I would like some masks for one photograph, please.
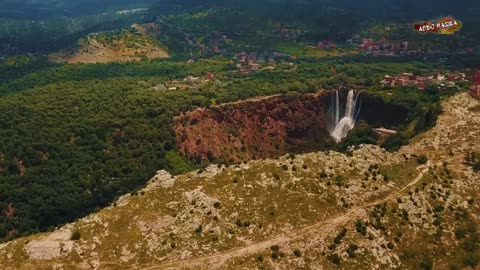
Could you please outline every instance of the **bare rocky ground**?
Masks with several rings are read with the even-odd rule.
[[[120,38],[109,43],[101,42],[94,38],[90,39],[77,50],[74,53],[70,52],[62,51],[50,54],[49,59],[54,62],[62,63],[66,62],[71,64],[78,63],[105,63],[120,62],[139,61],[143,58],[151,59],[164,58],[168,58],[169,54],[167,50],[159,46],[158,42],[154,41],[150,34],[150,30],[154,29],[154,25],[148,24],[139,25],[139,24],[132,25],[143,38],[136,37],[137,41],[142,40],[143,45],[135,41],[133,44],[129,44],[128,40],[132,38],[133,34],[125,34]]]
[[[161,170],[142,191],[125,196],[109,207],[50,233],[40,234],[16,240],[0,246],[0,265],[3,269],[356,269],[460,269],[475,264],[480,251],[478,229],[480,211],[476,198],[480,188],[480,176],[463,164],[465,154],[470,151],[480,151],[478,140],[480,133],[480,103],[463,93],[444,101],[444,111],[434,128],[414,139],[411,144],[394,153],[389,153],[375,146],[365,145],[348,155],[332,152],[322,152],[283,157],[273,160],[254,161],[229,167],[213,165],[204,170],[174,177]],[[424,154],[430,159],[425,165],[418,164],[416,156]],[[75,231],[79,240],[71,240]]]

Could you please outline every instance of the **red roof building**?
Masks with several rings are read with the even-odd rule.
[[[331,40],[325,40],[318,42],[317,47],[317,48],[322,49],[334,49],[336,48],[336,44],[335,41]]]
[[[213,81],[215,78],[214,74],[210,72],[209,72],[205,75],[205,79],[209,81]]]

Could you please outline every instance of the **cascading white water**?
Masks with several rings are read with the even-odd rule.
[[[348,132],[354,128],[358,112],[356,108],[358,97],[358,93],[354,90],[350,90],[348,94],[346,106],[345,115],[342,119],[339,120],[340,116],[339,103],[339,94],[337,89],[335,96],[335,110],[331,111],[336,113],[332,118],[335,124],[333,130],[331,130],[330,135],[334,138],[336,142],[339,142],[348,135]]]
[[[336,93],[336,105],[335,107],[336,109],[334,118],[333,118],[335,122],[334,122],[336,126],[339,122],[340,108],[339,98],[339,94],[338,90],[334,93]]]

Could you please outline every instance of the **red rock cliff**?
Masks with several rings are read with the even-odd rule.
[[[310,94],[291,96],[276,96],[261,98],[226,104],[206,109],[199,109],[185,113],[175,118],[175,126],[176,138],[180,151],[188,157],[197,161],[218,159],[229,162],[278,156],[290,152],[310,151],[323,148],[326,142],[331,140],[326,127],[326,107],[329,100],[328,91],[317,94]]]
[[[475,98],[480,100],[480,71],[477,71],[472,81],[472,85],[470,89],[470,92],[471,96]]]

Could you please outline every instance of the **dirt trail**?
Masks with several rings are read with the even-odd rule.
[[[431,159],[437,159],[434,161],[430,161],[422,167],[420,172],[414,179],[397,191],[391,193],[382,198],[351,209],[343,214],[321,222],[316,223],[301,229],[263,241],[246,246],[233,249],[221,253],[183,260],[166,262],[155,266],[143,267],[137,268],[150,270],[163,269],[185,269],[197,267],[211,269],[220,266],[231,259],[251,255],[265,250],[274,245],[279,245],[304,238],[313,233],[322,238],[326,237],[329,230],[350,222],[364,214],[367,209],[376,205],[395,200],[411,190],[416,184],[420,182],[431,166],[441,166],[446,161],[451,166],[459,171],[464,170],[462,163],[464,159],[466,150],[473,150],[466,148],[462,149],[453,156],[448,158],[436,157],[432,154],[439,150],[435,149],[432,153],[431,147],[423,142],[408,146],[410,151],[428,153]],[[452,101],[455,103],[444,103],[445,112],[440,118],[435,129],[440,132],[436,134],[437,138],[441,134],[445,134],[445,129],[451,125],[451,123],[456,123],[458,119],[462,119],[469,113],[455,108],[455,105],[468,103],[471,99],[461,100],[465,96],[459,96]],[[417,147],[420,147],[422,151],[418,151]]]
[[[345,213],[336,217],[314,224],[293,232],[275,237],[264,241],[258,242],[248,246],[236,248],[228,251],[216,254],[184,260],[169,262],[161,265],[146,267],[140,267],[136,269],[152,270],[161,269],[170,269],[189,268],[203,266],[208,266],[210,269],[220,265],[233,258],[246,256],[267,249],[273,245],[278,245],[300,239],[311,233],[325,237],[326,228],[334,228],[346,223],[360,216],[367,208],[390,201],[394,200],[401,196],[418,183],[429,170],[429,166],[425,166],[425,168],[418,174],[416,178],[399,190],[385,197],[351,209]],[[436,164],[441,166],[441,161]],[[452,160],[458,157],[451,157]]]
[[[175,261],[167,261],[153,266],[150,264],[146,265],[132,266],[123,265],[116,262],[111,262],[105,261],[101,263],[101,269],[131,269],[151,270],[164,269],[190,269],[196,267],[201,267],[207,269],[214,269],[224,264],[231,259],[251,255],[269,248],[274,245],[281,245],[295,240],[299,240],[311,234],[314,234],[323,238],[327,237],[328,229],[333,229],[352,221],[361,216],[368,208],[391,201],[393,201],[405,194],[420,181],[433,165],[430,161],[426,165],[420,166],[419,169],[422,169],[414,179],[400,189],[384,197],[374,201],[366,203],[360,206],[353,208],[342,214],[324,221],[316,223],[298,230],[285,234],[274,237],[270,239],[254,243],[247,246],[235,248],[221,253],[188,259]],[[450,158],[445,161],[450,161],[458,159],[464,155],[462,154]],[[444,161],[439,161],[434,164],[440,166]]]

